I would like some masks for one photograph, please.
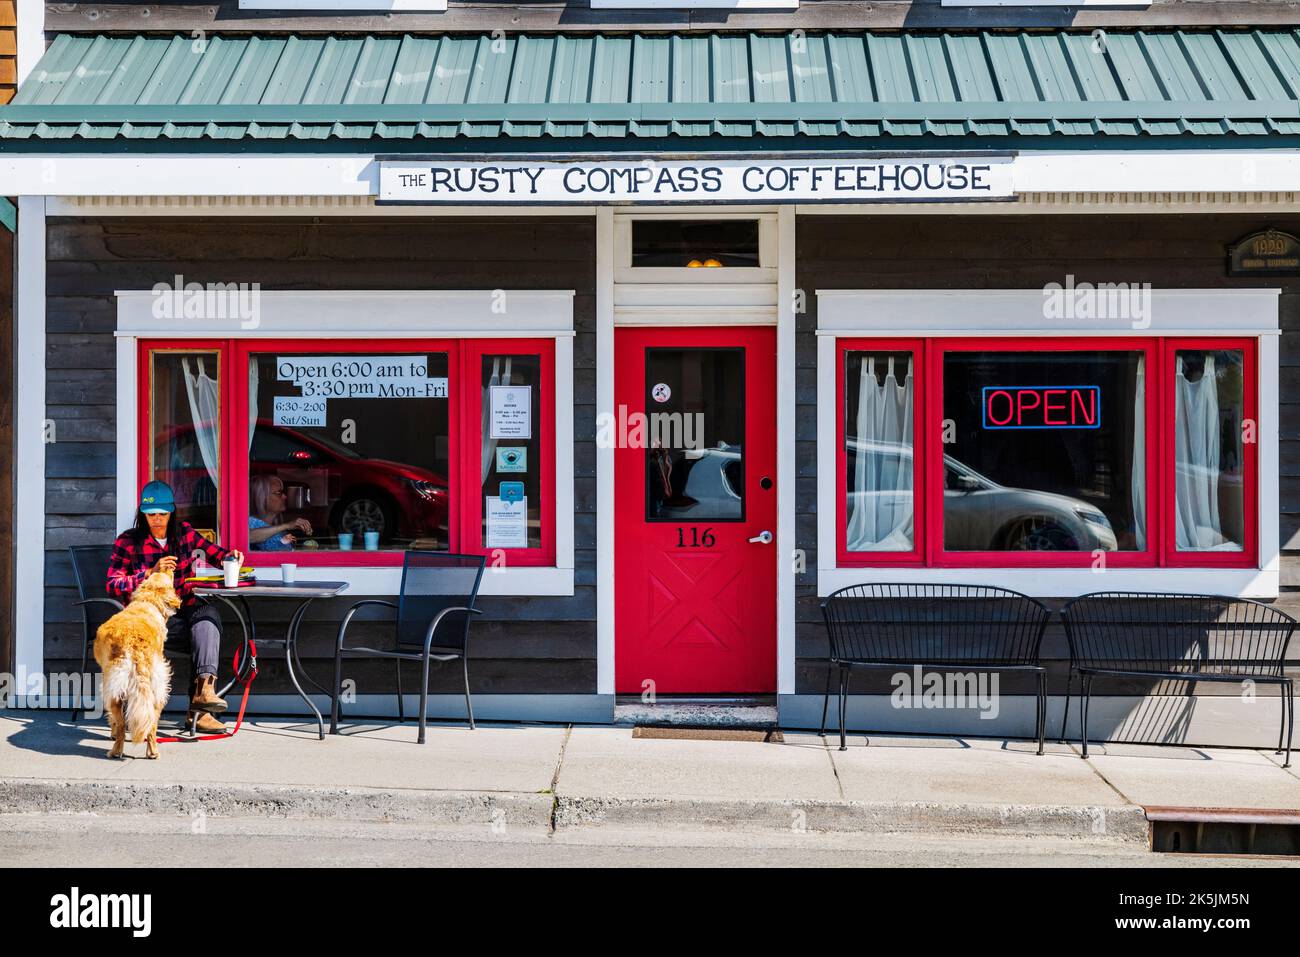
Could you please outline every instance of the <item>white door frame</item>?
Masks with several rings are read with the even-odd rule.
[[[736,216],[738,212],[759,216],[763,259],[756,275],[730,285],[746,323],[777,326],[776,384],[777,418],[777,598],[777,694],[795,693],[795,482],[795,208],[785,206],[741,211],[734,206],[712,211],[694,207],[677,210],[620,210],[617,218],[661,217],[705,219]],[[727,324],[714,310],[725,310],[729,295],[724,284],[699,282],[699,270],[675,278],[670,270],[655,269],[645,283],[616,282],[616,277],[631,277],[619,258],[626,244],[617,242],[619,227],[613,207],[596,210],[596,423],[615,417],[614,332],[617,325],[649,325],[655,309],[665,310],[654,325],[714,326]],[[615,694],[614,553],[614,447],[597,446],[597,694]],[[619,288],[634,288],[646,305],[630,307],[617,305]],[[662,293],[655,302],[653,284],[662,284]],[[771,286],[768,293],[754,287]],[[771,253],[776,269],[766,259]]]

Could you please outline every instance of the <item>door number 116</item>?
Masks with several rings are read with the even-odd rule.
[[[706,528],[702,531],[696,527],[690,528],[689,540],[685,529],[679,526],[677,548],[710,548],[715,546],[716,541],[711,528]]]

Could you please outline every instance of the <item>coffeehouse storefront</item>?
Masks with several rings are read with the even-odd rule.
[[[1289,342],[1300,319],[1300,126],[1294,119],[1300,46],[1292,32],[1114,33],[1099,53],[1086,32],[512,36],[502,57],[480,36],[214,38],[197,51],[186,36],[58,37],[0,120],[0,169],[34,227],[19,234],[18,421],[53,423],[18,437],[19,551],[47,557],[20,569],[19,666],[50,672],[75,667],[81,632],[66,546],[108,541],[130,521],[139,487],[153,478],[172,484],[187,522],[247,554],[258,575],[347,580],[345,596],[314,605],[299,644],[305,670],[327,676],[341,610],[360,597],[398,594],[403,549],[443,549],[488,557],[468,665],[478,718],[609,722],[619,704],[706,698],[776,705],[783,726],[817,726],[828,650],[818,602],[839,587],[862,582],[998,584],[1049,602],[1100,590],[1199,592],[1267,599],[1294,613],[1292,416],[1300,401]],[[1099,683],[1092,715],[1101,734],[1236,745],[1277,726],[1278,699],[1265,689],[1244,720],[1237,689],[1166,689]],[[854,683],[850,727],[1026,735],[1034,719],[1033,688],[1005,681],[998,711],[898,709],[886,675]],[[394,714],[392,669],[352,663],[360,713]],[[253,709],[302,712],[273,658],[254,688]],[[1044,642],[1054,723],[1064,700],[1068,646],[1055,626]],[[431,715],[462,716],[459,668],[434,673]],[[902,88],[888,65],[923,47]],[[1208,61],[1224,89],[1202,94]]]

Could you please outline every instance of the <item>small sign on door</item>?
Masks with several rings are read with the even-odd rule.
[[[531,439],[531,386],[490,386],[490,439]]]

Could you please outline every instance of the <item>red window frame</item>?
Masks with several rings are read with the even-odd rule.
[[[838,567],[1029,568],[1085,568],[1094,565],[1093,552],[1030,553],[994,551],[961,552],[944,550],[944,455],[936,454],[943,430],[943,360],[946,353],[996,350],[1048,352],[1091,351],[1141,351],[1145,358],[1146,396],[1146,549],[1105,553],[1106,567],[1258,567],[1259,486],[1258,442],[1244,444],[1243,462],[1245,546],[1242,552],[1178,552],[1174,546],[1175,508],[1174,354],[1190,349],[1242,350],[1245,417],[1255,422],[1258,436],[1259,389],[1257,340],[1246,337],[1075,337],[1055,338],[1033,337],[838,338],[836,353],[836,455],[837,563]],[[856,351],[912,351],[914,358],[914,548],[907,552],[849,551],[847,547],[846,354]]]
[[[843,567],[861,567],[924,566],[926,557],[926,535],[927,527],[924,489],[928,481],[927,457],[928,443],[923,438],[924,408],[927,397],[923,382],[927,377],[925,359],[925,339],[843,338],[837,340],[836,402],[838,429],[836,462],[837,502],[837,548],[838,564]],[[913,548],[906,552],[866,551],[849,551],[847,543],[848,512],[845,479],[847,472],[847,357],[849,352],[912,352],[914,392],[913,401]]]
[[[214,339],[140,341],[138,350],[137,381],[138,394],[137,409],[141,424],[140,439],[137,444],[137,473],[140,488],[153,477],[152,458],[154,447],[154,434],[151,426],[153,385],[151,356],[155,353],[177,353],[212,352],[218,355],[218,384],[223,396],[227,394],[230,386],[231,364],[226,340]],[[230,417],[224,406],[219,421],[220,486],[217,491],[218,497],[218,543],[230,542],[232,517],[226,485],[231,462]]]
[[[1163,445],[1168,467],[1162,470],[1166,508],[1165,530],[1161,539],[1162,563],[1172,567],[1258,567],[1259,496],[1258,443],[1259,417],[1258,340],[1249,338],[1200,337],[1170,338],[1162,340],[1161,367],[1167,383],[1161,391],[1162,406],[1161,419],[1169,423],[1168,435]],[[1256,442],[1244,443],[1242,467],[1244,540],[1241,552],[1181,551],[1176,548],[1176,432],[1174,425],[1176,406],[1175,360],[1177,351],[1198,349],[1224,351],[1241,350],[1243,355],[1243,412],[1245,419],[1255,422]]]
[[[466,553],[488,555],[490,565],[551,567],[555,564],[555,403],[554,340],[518,339],[462,339],[460,375],[463,412],[460,431],[475,454],[461,455],[461,488],[467,492],[458,498],[462,543]],[[539,513],[541,524],[541,548],[489,548],[480,544],[484,503],[479,452],[482,447],[482,381],[481,360],[484,355],[539,355],[540,397],[540,422],[534,423],[539,435],[541,507]]]
[[[400,567],[402,551],[252,552],[248,542],[249,466],[247,443],[235,444],[232,437],[246,431],[249,411],[247,388],[235,388],[237,368],[244,376],[252,353],[277,352],[297,354],[446,352],[448,356],[449,394],[448,483],[452,506],[448,511],[449,550],[454,553],[487,555],[489,565],[552,567],[555,563],[555,345],[553,339],[492,338],[364,339],[331,340],[305,339],[141,339],[138,345],[138,418],[140,425],[137,474],[144,480],[151,475],[150,462],[153,447],[151,357],[156,352],[210,351],[219,354],[222,409],[219,423],[221,456],[218,533],[221,544],[244,551],[247,564],[256,567],[275,567],[287,560],[306,567]],[[485,354],[539,355],[540,359],[540,422],[536,423],[540,443],[541,548],[493,549],[479,545],[482,516],[481,469],[482,411],[480,359]]]

